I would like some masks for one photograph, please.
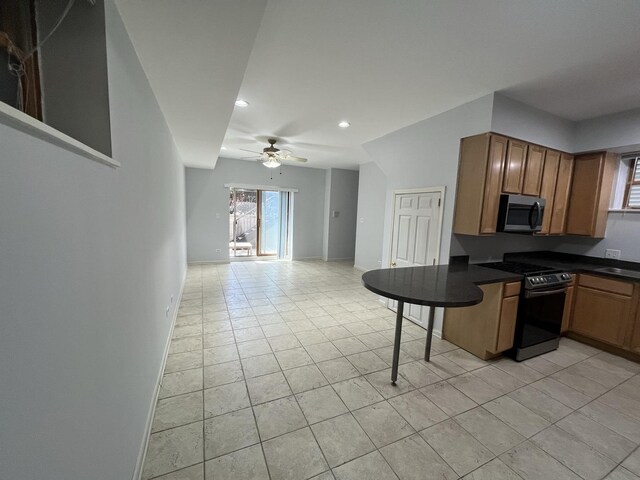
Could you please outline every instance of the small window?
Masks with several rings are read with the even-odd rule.
[[[635,209],[640,209],[640,157],[637,157],[631,160],[627,185],[625,192],[624,208]]]

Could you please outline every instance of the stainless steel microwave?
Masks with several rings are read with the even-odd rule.
[[[502,194],[500,198],[497,232],[505,232],[530,234],[541,231],[545,208],[545,199],[531,196]]]

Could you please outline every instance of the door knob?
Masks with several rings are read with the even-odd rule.
[[[391,265],[391,267],[396,267],[396,262],[392,262]]]

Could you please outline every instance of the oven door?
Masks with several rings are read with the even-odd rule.
[[[514,342],[514,348],[536,350],[536,345],[547,344],[553,344],[559,340],[566,296],[566,287],[562,286],[558,288],[539,290],[524,290],[520,297]]]

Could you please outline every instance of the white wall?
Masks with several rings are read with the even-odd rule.
[[[327,179],[325,205],[325,228],[324,237],[326,241],[326,249],[323,244],[323,258],[328,261],[353,259],[355,254],[358,190],[358,171],[331,168],[327,172]],[[334,217],[332,212],[337,212],[338,216]]]
[[[229,189],[223,186],[229,183],[236,183],[280,187],[298,188],[299,192],[293,194],[293,240],[292,251],[294,259],[307,258],[322,258],[325,182],[325,170],[285,165],[280,176],[278,168],[273,173],[273,180],[270,180],[271,171],[258,163],[232,159],[220,158],[214,170],[186,168],[187,256],[189,262],[229,262]]]
[[[122,480],[132,478],[169,333],[170,321],[164,314],[171,295],[177,299],[185,270],[184,175],[172,138],[112,1],[106,0],[106,22],[113,156],[123,164],[118,170],[109,168],[2,125],[0,130],[0,478],[28,480]]]
[[[491,130],[498,133],[567,152],[575,152],[575,138],[576,126],[574,122],[567,120],[496,93],[494,97],[491,125]]]
[[[380,268],[382,264],[382,249],[384,233],[384,217],[387,182],[386,177],[373,161],[360,166],[359,175],[356,240],[355,245],[355,267],[362,270],[370,270]]]
[[[574,151],[579,152],[605,149],[606,150],[613,150],[623,153],[640,150],[640,109],[637,109],[624,112],[599,117],[577,123]]]

